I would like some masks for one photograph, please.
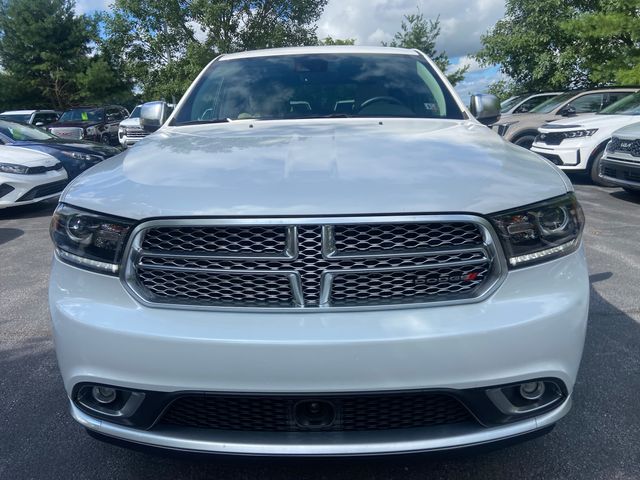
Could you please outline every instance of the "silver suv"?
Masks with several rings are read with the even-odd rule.
[[[131,149],[93,168],[67,187],[50,227],[55,249],[50,288],[50,306],[58,360],[74,419],[96,435],[159,447],[203,452],[293,455],[350,455],[450,449],[546,432],[569,411],[583,347],[589,300],[589,284],[582,239],[584,219],[570,182],[562,172],[538,156],[506,142],[480,122],[494,122],[499,113],[496,97],[474,96],[467,110],[433,62],[419,51],[368,47],[310,47],[238,53],[221,56],[208,65],[161,128]],[[142,126],[151,129],[163,123],[164,104],[143,105]]]

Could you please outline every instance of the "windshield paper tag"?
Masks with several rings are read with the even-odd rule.
[[[81,117],[83,121],[87,121],[88,120],[88,116],[87,112],[82,112],[81,115]]]

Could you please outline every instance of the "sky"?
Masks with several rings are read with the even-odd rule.
[[[391,40],[395,32],[399,30],[403,15],[417,12],[418,8],[428,18],[440,17],[442,31],[437,43],[437,49],[446,51],[454,65],[471,65],[465,80],[455,87],[464,99],[468,98],[469,93],[483,92],[489,83],[499,78],[499,73],[497,67],[483,68],[468,57],[480,49],[480,37],[504,15],[504,0],[329,0],[322,16],[318,23],[318,36],[322,38],[329,36],[336,38],[355,38],[358,45],[378,45],[383,41]],[[79,13],[88,13],[93,11],[107,9],[112,0],[77,0],[77,9]]]

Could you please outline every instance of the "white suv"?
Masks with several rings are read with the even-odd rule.
[[[432,61],[416,50],[363,47],[311,47],[224,54],[205,68],[165,124],[133,149],[100,164],[74,181],[64,193],[50,226],[55,249],[50,287],[50,306],[58,360],[73,417],[95,435],[170,449],[245,454],[328,455],[389,453],[457,448],[546,432],[569,411],[583,348],[589,301],[589,281],[582,242],[583,216],[567,176],[542,158],[506,142],[478,121],[493,123],[500,112],[496,97],[474,96],[468,111]],[[142,108],[142,125],[149,128],[162,122],[162,109],[153,103]]]
[[[536,138],[531,150],[539,154],[566,171],[580,171],[589,173],[593,182],[602,185],[612,185],[600,176],[601,161],[605,153],[605,147],[611,138],[614,131],[631,124],[637,123],[640,118],[640,92],[626,97],[604,109],[600,113],[586,117],[564,119],[546,124],[539,128],[539,134]]]

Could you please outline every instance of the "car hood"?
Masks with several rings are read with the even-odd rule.
[[[0,148],[0,163],[7,163],[21,165],[29,167],[40,166],[50,167],[55,165],[58,163],[57,159],[45,153],[12,146],[4,146],[3,144]]]
[[[126,152],[101,163],[73,182],[61,200],[80,207],[136,219],[164,216],[272,216],[465,212],[488,213],[507,209],[564,194],[571,184],[560,171],[537,155],[505,142],[486,127],[471,121],[386,119],[324,119],[303,121],[257,121],[245,120],[222,124],[163,128]]]
[[[90,126],[94,126],[102,123],[98,121],[69,121],[67,122],[55,122],[47,125],[47,128],[71,127],[75,127],[86,128]]]
[[[134,118],[129,118],[125,119],[120,122],[120,126],[129,127],[139,127],[140,125],[140,117],[136,117]]]
[[[517,114],[503,115],[500,120],[497,124],[506,124],[521,123],[529,125],[537,124],[541,124],[549,122],[554,122],[559,119],[563,119],[567,117],[564,117],[547,113],[548,114],[526,113]]]
[[[578,118],[566,119],[554,121],[551,127],[547,130],[544,126],[539,129],[542,131],[556,131],[563,128],[569,129],[582,128],[593,128],[602,129],[608,131],[613,131],[626,125],[635,123],[640,121],[640,116],[630,115],[609,115],[595,114]]]
[[[75,151],[85,153],[98,155],[107,158],[118,154],[121,150],[110,146],[93,142],[79,140],[77,141],[71,141],[63,139],[55,139],[41,142],[35,141],[15,141],[12,145],[35,149],[46,152],[65,151]]]
[[[640,122],[636,123],[626,126],[615,131],[614,135],[629,139],[640,139]]]

